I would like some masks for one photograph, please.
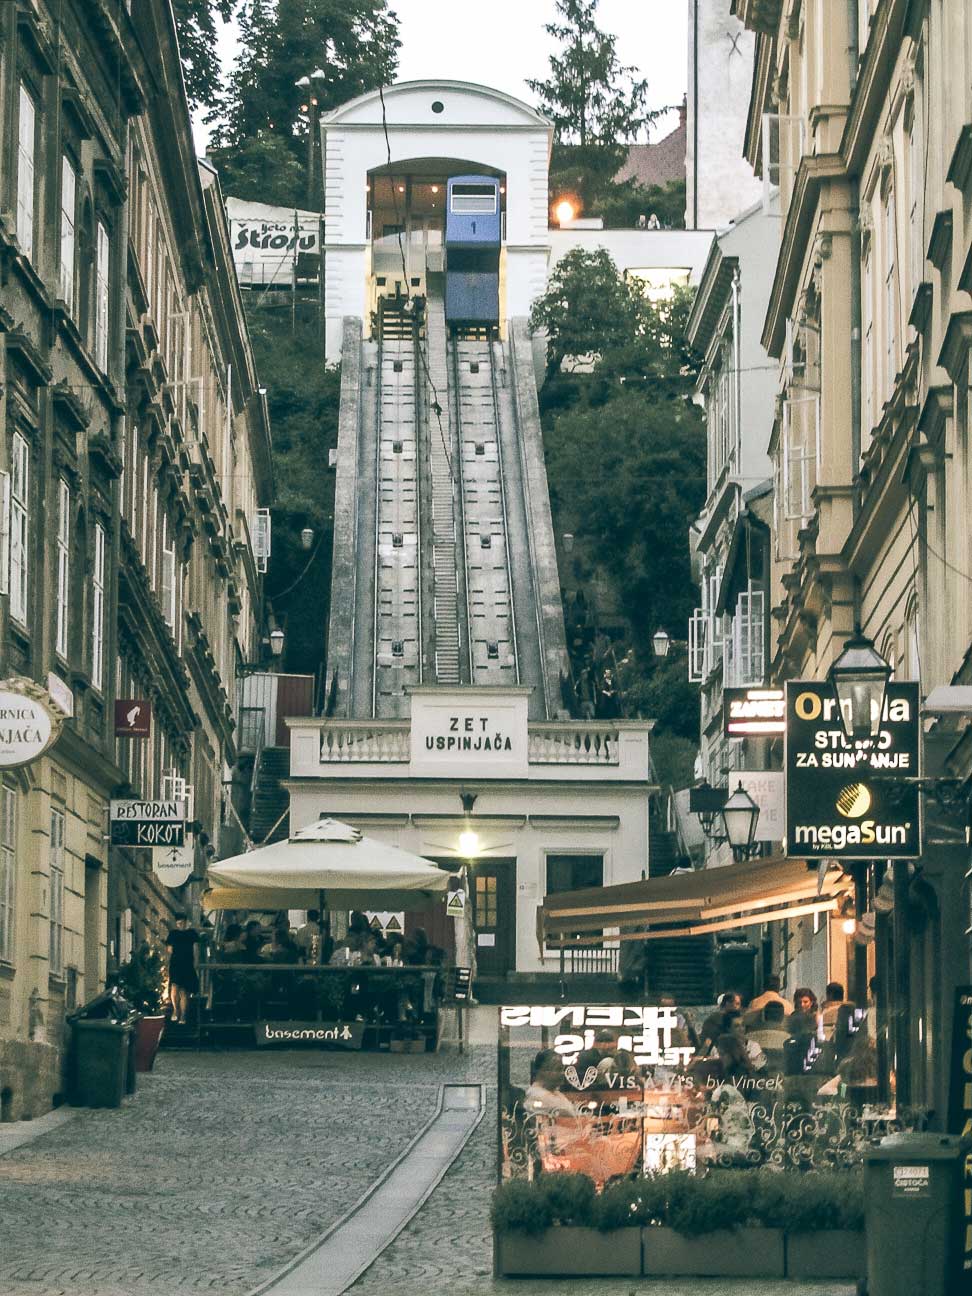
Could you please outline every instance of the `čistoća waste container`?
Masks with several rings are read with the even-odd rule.
[[[906,1293],[924,1296],[952,1296],[960,1290],[962,1207],[962,1160],[970,1146],[954,1135],[901,1133],[886,1137],[865,1152],[865,1189],[868,1272],[867,1296],[902,1296]]]
[[[139,1015],[115,989],[100,994],[68,1019],[72,1027],[71,1100],[75,1105],[97,1107],[119,1107],[124,1096],[135,1092],[136,1084],[134,1027]]]

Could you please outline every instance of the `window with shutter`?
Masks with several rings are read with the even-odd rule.
[[[104,663],[105,570],[105,543],[106,533],[101,523],[96,523],[94,531],[95,542],[92,581],[92,629],[91,662],[92,686],[99,691],[103,688]]]
[[[67,156],[62,156],[61,179],[59,295],[68,307],[69,313],[75,314],[76,202],[76,171]]]
[[[68,653],[70,563],[70,491],[66,481],[62,477],[58,481],[58,504],[56,550],[56,626],[55,645],[56,651],[62,658],[67,659]]]
[[[29,515],[29,449],[26,439],[17,432],[12,439],[10,498],[10,609],[12,617],[22,624],[26,624],[28,613],[28,585],[29,563],[28,537]]]
[[[108,231],[103,222],[99,221],[97,227],[95,315],[95,359],[100,369],[104,372],[108,370],[109,303],[110,299],[109,282],[110,246]]]
[[[15,787],[5,782],[0,787],[0,960],[12,963],[14,952],[14,931],[16,887],[17,813],[17,792]]]
[[[17,237],[21,250],[28,259],[32,259],[34,224],[36,119],[34,101],[22,83],[19,89],[19,116],[17,170]]]
[[[65,816],[62,810],[53,809],[51,813],[49,850],[50,854],[49,949],[51,975],[60,976],[64,969],[64,879],[65,857]]]

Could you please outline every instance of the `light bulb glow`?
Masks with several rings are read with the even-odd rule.
[[[855,918],[845,918],[842,924],[842,930],[845,935],[852,936],[855,934],[857,925]]]
[[[459,854],[465,857],[472,857],[478,854],[480,843],[479,835],[471,829],[467,829],[461,833],[458,840]]]
[[[565,199],[557,204],[555,208],[555,215],[560,225],[562,226],[572,221],[575,217],[575,209],[573,204],[569,201]]]

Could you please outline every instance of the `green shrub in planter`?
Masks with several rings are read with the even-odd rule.
[[[510,1180],[497,1187],[492,1198],[490,1216],[493,1229],[499,1233],[512,1233],[539,1234],[549,1228],[553,1222],[548,1202],[537,1189],[537,1185],[523,1180]]]
[[[739,1227],[749,1222],[752,1215],[752,1200],[751,1187],[745,1174],[717,1173],[702,1177],[685,1172],[675,1172],[667,1175],[668,1199],[665,1223],[685,1236],[696,1236],[706,1233]]]
[[[538,1183],[540,1197],[545,1202],[553,1223],[557,1225],[593,1226],[595,1214],[595,1189],[592,1179],[582,1174],[558,1172],[541,1176]]]
[[[667,1195],[663,1177],[649,1176],[637,1179],[626,1179],[607,1187],[595,1203],[595,1222],[598,1229],[605,1231],[631,1226],[646,1226],[663,1221],[666,1213]]]

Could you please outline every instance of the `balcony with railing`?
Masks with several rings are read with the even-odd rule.
[[[548,722],[528,722],[525,738],[525,777],[532,779],[557,778],[636,779],[651,782],[649,742],[653,721],[603,721],[565,720]],[[408,777],[413,759],[411,724],[409,720],[339,720],[301,717],[287,721],[291,732],[291,777],[370,777],[383,778]],[[463,777],[465,753],[448,769],[444,769],[442,777]],[[489,777],[488,761],[477,761],[469,777]]]

